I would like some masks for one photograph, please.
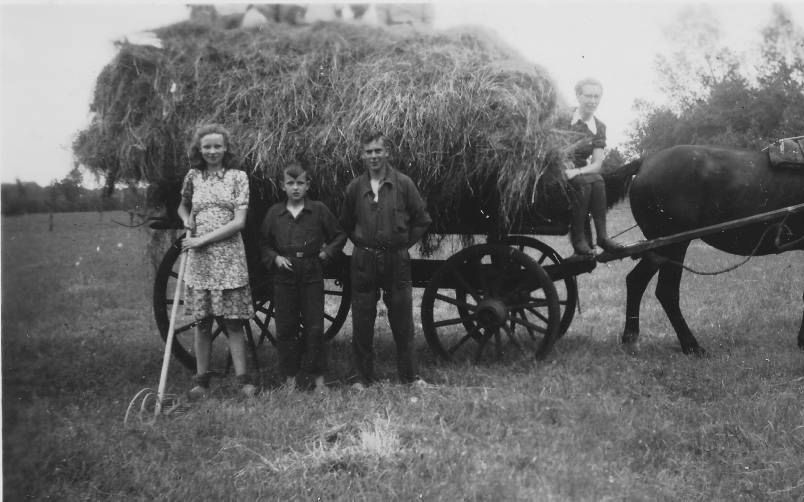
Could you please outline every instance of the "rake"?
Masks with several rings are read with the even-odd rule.
[[[180,410],[180,403],[176,395],[165,393],[166,385],[175,329],[175,323],[181,298],[182,286],[187,263],[187,252],[183,251],[181,255],[178,274],[174,291],[172,308],[167,336],[158,390],[155,392],[150,388],[141,389],[130,402],[124,418],[124,425],[126,425],[131,414],[137,407],[139,408],[138,415],[141,422],[147,422],[146,417],[149,411],[150,406],[153,405],[153,422],[161,414],[167,415]],[[138,400],[140,404],[137,406]]]

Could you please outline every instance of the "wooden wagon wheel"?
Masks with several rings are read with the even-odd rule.
[[[510,235],[503,239],[502,243],[512,246],[530,256],[541,266],[550,265],[561,265],[564,261],[560,254],[551,247],[538,239],[523,235]],[[576,276],[573,275],[554,282],[562,311],[559,332],[559,337],[563,336],[569,328],[574,317],[578,302],[578,289]]]
[[[342,255],[332,262],[325,271],[325,338],[330,341],[337,334],[347,318],[350,306],[350,293],[348,267],[342,262],[348,258]],[[169,313],[173,302],[172,298],[178,271],[180,248],[177,241],[168,249],[157,271],[153,293],[153,306],[156,323],[162,339],[166,341],[169,324]],[[269,274],[262,274],[256,279],[252,278],[250,283],[254,303],[255,315],[246,327],[247,334],[255,341],[255,348],[260,347],[266,339],[275,345],[274,329],[274,310],[270,278]],[[180,307],[176,323],[172,353],[185,367],[194,372],[196,368],[196,361],[193,352],[194,320],[184,313],[184,309]],[[212,367],[228,366],[228,350],[225,344],[213,344]],[[213,327],[214,339],[222,332],[222,327],[216,323]]]
[[[421,314],[423,329],[428,344],[437,355],[446,360],[456,360],[471,354],[477,362],[491,344],[499,359],[509,347],[521,352],[532,350],[538,359],[546,356],[559,336],[560,310],[558,295],[551,279],[538,263],[521,251],[504,244],[483,244],[466,248],[449,258],[435,273],[425,289],[422,300]]]

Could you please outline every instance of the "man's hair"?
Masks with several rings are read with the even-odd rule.
[[[598,87],[602,90],[603,86],[601,82],[597,79],[592,77],[587,77],[580,80],[576,83],[574,88],[576,95],[580,95],[583,91],[583,87],[587,85],[594,85]]]
[[[361,145],[365,145],[366,144],[377,140],[382,139],[385,147],[385,136],[383,132],[377,129],[368,129],[363,131],[360,137]]]
[[[287,165],[283,170],[283,175],[287,175],[293,178],[297,178],[302,175],[305,175],[307,181],[310,181],[310,175],[309,171],[306,166],[302,162],[294,161]]]

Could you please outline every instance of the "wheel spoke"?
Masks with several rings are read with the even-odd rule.
[[[334,322],[335,318],[335,317],[329,314],[325,311],[324,314],[324,318],[329,321],[330,321],[330,323]]]
[[[217,338],[224,330],[223,331],[223,326],[222,324],[218,324],[216,328],[212,333],[212,338],[213,340]]]
[[[549,305],[549,301],[547,299],[539,298],[534,298],[530,297],[528,302],[511,304],[510,303],[509,308],[514,309],[527,309],[529,310],[534,308],[545,307]]]
[[[342,297],[344,293],[343,292],[342,290],[326,290],[324,291],[325,295],[329,295]]]
[[[491,336],[487,329],[485,333],[480,339],[476,350],[475,359],[476,364],[480,359],[485,346],[491,337]]]
[[[472,311],[477,309],[477,305],[469,304],[464,301],[457,298],[454,298],[438,293],[435,295],[435,299],[439,299],[446,303]]]
[[[174,327],[174,335],[176,335],[184,332],[189,330],[194,327],[196,323],[195,322],[191,322],[178,327]]]
[[[263,320],[256,316],[251,320],[262,330],[265,330],[268,324],[268,319],[270,318],[266,318],[266,320]]]
[[[479,293],[471,286],[467,282],[464,277],[460,274],[457,268],[453,266],[450,266],[450,271],[455,279],[458,281],[463,290],[469,293],[478,303],[481,299]]]
[[[533,329],[529,326],[523,324],[529,335],[532,340],[536,340],[536,336]],[[519,318],[528,322],[529,322],[527,315],[524,310],[518,310]],[[542,316],[538,313],[535,314],[540,317],[546,324],[547,319]],[[514,321],[513,317],[511,321],[512,326],[512,330],[514,330],[515,319]]]
[[[532,308],[527,308],[526,310],[536,316],[546,324],[548,323],[548,319],[540,312],[539,311]],[[523,313],[524,315],[524,310]]]
[[[458,324],[460,324],[466,321],[473,321],[476,319],[476,315],[472,314],[472,315],[465,317],[461,317],[444,320],[433,323],[433,327],[436,328]]]
[[[478,257],[476,270],[478,271],[478,278],[480,279],[480,283],[481,291],[485,292],[486,296],[492,296],[493,294],[488,281],[488,277],[483,268],[481,261],[481,257]],[[491,255],[492,263],[494,263],[495,256]]]
[[[474,337],[479,331],[479,327],[476,326],[471,330],[466,333],[456,344],[450,347],[447,351],[451,357],[466,341],[476,338]]]
[[[504,325],[503,328],[509,339],[512,343],[514,345],[521,351],[522,350],[522,346],[516,338],[515,331],[512,325],[509,329],[509,325]],[[513,325],[513,320],[512,323]]]
[[[542,334],[547,334],[547,329],[532,323],[528,320],[524,319],[519,319],[512,317],[512,320],[518,324],[529,328]]]

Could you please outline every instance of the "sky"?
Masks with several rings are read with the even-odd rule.
[[[0,130],[0,182],[33,181],[43,186],[66,175],[73,167],[71,144],[76,133],[87,126],[94,83],[102,68],[115,57],[114,40],[188,18],[186,3],[166,0],[147,2],[82,2],[61,0],[16,2],[0,0]],[[686,5],[678,1],[560,1],[556,0],[464,2],[440,0],[435,2],[435,28],[469,24],[489,27],[527,59],[548,69],[566,100],[574,102],[573,84],[582,77],[595,76],[604,83],[603,99],[596,115],[608,125],[609,146],[616,146],[625,140],[628,128],[636,117],[632,104],[638,98],[661,104],[654,66],[656,55],[669,50],[663,31]],[[736,46],[759,43],[759,29],[771,19],[770,2],[711,0],[707,3],[722,22],[725,34]],[[804,26],[804,0],[780,2],[790,10],[797,25]]]

